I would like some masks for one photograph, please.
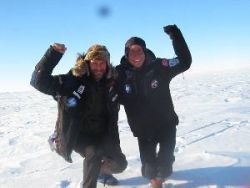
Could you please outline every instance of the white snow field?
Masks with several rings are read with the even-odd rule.
[[[250,188],[250,67],[223,70],[205,71],[200,72],[191,70],[174,78],[171,84],[172,95],[176,111],[179,115],[180,123],[177,128],[177,142],[175,152],[176,160],[174,164],[174,172],[164,184],[164,188],[194,188],[198,187],[209,188],[239,187],[244,188]],[[47,141],[49,135],[53,132],[57,113],[56,102],[49,96],[40,93],[34,90],[27,92],[0,92],[0,188],[79,188],[82,177],[82,159],[78,154],[73,153],[73,164],[68,163],[55,153],[50,151]],[[140,176],[140,162],[137,143],[128,126],[124,111],[121,107],[119,123],[120,136],[122,148],[127,157],[128,167],[123,173],[114,175],[121,181],[117,188],[137,188],[149,187],[148,181]],[[98,183],[98,187],[104,186]]]

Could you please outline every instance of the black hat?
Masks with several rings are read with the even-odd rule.
[[[144,40],[138,37],[131,37],[130,40],[129,38],[125,44],[125,56],[128,57],[129,47],[132,45],[138,45],[142,47],[144,52],[146,49],[146,44]]]

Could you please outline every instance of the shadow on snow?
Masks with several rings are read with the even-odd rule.
[[[182,188],[192,188],[201,186],[212,185],[216,185],[220,187],[231,186],[250,186],[250,166],[248,167],[211,167],[207,168],[193,169],[181,171],[175,171],[171,176],[169,179],[173,180],[184,181],[184,183],[178,185],[174,185],[173,187]]]
[[[179,184],[174,184],[166,182],[164,187],[187,188],[193,188],[203,186],[207,186],[216,185],[221,188],[229,186],[237,187],[238,186],[246,187],[250,186],[250,166],[248,167],[212,167],[206,168],[194,169],[179,171],[175,171],[169,178],[169,180],[180,181]],[[131,187],[135,187],[141,185],[146,185],[150,182],[142,177],[131,177],[133,178],[121,179],[119,181],[120,185]]]

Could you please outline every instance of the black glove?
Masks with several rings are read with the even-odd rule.
[[[177,36],[178,36],[180,32],[179,28],[175,25],[168,25],[164,27],[163,28],[165,33],[169,35],[171,39],[173,39]]]

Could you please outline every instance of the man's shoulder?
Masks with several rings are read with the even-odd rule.
[[[120,64],[115,67],[116,71],[120,72],[121,71],[125,68],[124,67],[122,64]]]
[[[169,59],[163,58],[157,58],[152,62],[154,63],[151,63],[152,66],[156,68],[164,69],[169,67]]]

